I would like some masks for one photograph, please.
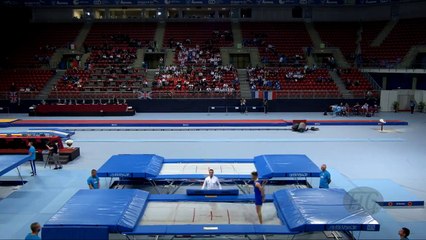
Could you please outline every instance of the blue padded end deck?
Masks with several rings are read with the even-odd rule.
[[[59,228],[53,227],[48,227],[44,226],[42,229],[42,239],[45,240],[77,240],[75,239],[82,240],[105,240],[109,239],[109,232],[108,227],[100,227],[96,226],[90,227],[63,227]]]
[[[289,189],[287,190],[281,190],[274,193],[274,201],[279,217],[288,224],[290,230],[303,232],[320,231],[380,231],[380,224],[367,212],[343,189]]]
[[[160,172],[163,164],[164,158],[154,154],[119,154],[111,157],[102,167],[98,169],[97,173],[99,177],[120,177],[143,178],[153,178],[157,176]],[[116,170],[119,169],[119,171]]]
[[[215,189],[211,190],[195,189],[188,189],[187,188],[186,193],[188,196],[199,195],[211,195],[228,196],[234,196],[239,195],[239,189]]]
[[[312,160],[305,155],[286,155],[262,155],[254,157],[254,163],[260,178],[265,179],[284,177],[319,177],[320,169],[312,161]]]
[[[90,190],[79,190],[55,215],[50,218],[44,226],[50,228],[46,233],[49,238],[51,234],[55,234],[59,231],[70,232],[66,228],[75,227],[94,227],[96,226],[107,227],[110,233],[125,232],[132,231],[139,222],[139,220],[146,206],[149,193],[141,190],[130,190],[126,189],[116,190],[107,189],[99,190]]]

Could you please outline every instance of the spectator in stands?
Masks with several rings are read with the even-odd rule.
[[[243,97],[240,101],[240,113],[242,114],[247,112],[246,101],[245,97],[244,99]]]
[[[408,240],[408,236],[410,235],[410,230],[408,228],[404,227],[400,229],[398,234],[399,234],[401,240]]]
[[[360,113],[361,105],[357,102],[354,106],[353,108],[354,112],[358,115]]]
[[[29,142],[28,145],[29,149],[28,151],[29,159],[32,171],[31,174],[31,176],[36,176],[37,174],[35,162],[36,158],[36,149],[34,147],[32,142]]]
[[[321,168],[320,179],[319,188],[329,188],[329,184],[331,183],[331,177],[330,173],[325,169],[327,168],[326,164],[322,164]]]
[[[53,159],[55,166],[54,170],[62,169],[62,165],[59,159],[59,151],[58,142],[56,141],[52,143],[46,145],[49,150],[50,153]]]
[[[410,100],[410,108],[411,114],[414,114],[414,111],[416,104],[414,100]]]
[[[307,56],[311,56],[311,54],[313,49],[310,45],[308,48],[307,46],[306,52]]]
[[[11,92],[17,92],[17,89],[18,91],[16,84],[15,86],[15,82],[12,82],[12,83],[9,90]]]
[[[353,84],[353,86],[360,86],[360,81],[359,80],[355,80]]]
[[[267,48],[265,50],[266,52],[271,51],[269,52],[275,53],[275,46],[271,45],[273,44],[268,44]]]
[[[268,99],[264,99],[263,101],[264,113],[267,114],[268,112]]]
[[[38,222],[34,222],[30,225],[31,233],[28,233],[26,237],[25,236],[25,240],[40,240],[42,239],[38,236],[41,230],[41,226]]]
[[[97,175],[97,171],[96,169],[92,169],[91,172],[91,176],[87,179],[87,183],[89,187],[89,189],[98,189],[100,188],[100,184],[99,177]]]
[[[217,189],[222,189],[219,179],[215,176],[214,175],[214,171],[213,169],[209,169],[209,176],[206,177],[202,186],[202,189],[210,190]]]
[[[364,104],[361,108],[362,113],[366,115],[368,113],[369,109],[369,105],[367,102],[365,103]]]

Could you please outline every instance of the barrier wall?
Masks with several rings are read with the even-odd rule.
[[[153,100],[128,100],[127,104],[135,109],[137,113],[146,112],[208,112],[209,107],[214,106],[239,106],[240,100],[238,99],[205,99],[201,100],[195,99],[155,99]],[[279,99],[275,100],[269,101],[268,107],[268,111],[273,112],[324,112],[330,105],[337,104],[341,102],[346,102],[351,105],[353,105],[358,102],[363,103],[365,99],[352,99],[348,100],[334,99]],[[9,106],[11,113],[27,113],[30,106],[41,103],[40,101],[28,100],[22,100],[19,105],[13,104],[12,106],[8,101],[0,101],[0,107]],[[263,106],[261,99],[251,99],[247,101],[247,106]],[[254,110],[249,111],[256,111],[263,112],[263,108],[258,108]]]
[[[399,110],[409,110],[410,108],[409,103],[410,105],[410,100],[414,100],[417,104],[421,102],[426,102],[426,91],[422,90],[406,90],[403,89],[399,90],[382,90],[380,99],[381,111],[394,111],[393,106],[394,101],[399,103]],[[416,106],[416,110],[417,112],[417,108]]]

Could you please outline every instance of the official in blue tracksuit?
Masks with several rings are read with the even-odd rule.
[[[320,179],[319,188],[326,188],[328,189],[331,182],[331,177],[330,173],[325,169],[327,168],[326,164],[323,164],[321,167],[322,172],[320,174]]]
[[[410,234],[410,230],[408,228],[404,227],[400,229],[398,235],[399,235],[401,240],[409,240],[408,237]]]
[[[35,162],[36,158],[36,151],[35,147],[34,147],[32,142],[29,142],[28,145],[29,149],[28,150],[28,154],[30,158],[29,160],[30,162],[31,170],[32,168],[31,176],[36,176],[37,174]]]
[[[91,176],[87,179],[87,183],[89,187],[89,189],[99,189],[100,187],[100,183],[98,175],[97,177],[97,173],[96,169],[92,169],[91,174]]]
[[[255,201],[256,210],[260,224],[264,223],[263,222],[262,213],[262,207],[263,203],[265,200],[265,196],[264,189],[261,182],[258,178],[258,173],[255,171],[251,173],[251,175],[253,182],[254,189]]]
[[[31,229],[31,233],[28,233],[26,237],[25,236],[25,240],[41,240],[41,237],[40,239],[39,234],[41,230],[41,225],[39,223],[35,222],[33,223],[32,223],[30,227]]]

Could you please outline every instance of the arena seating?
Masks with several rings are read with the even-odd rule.
[[[0,71],[0,92],[9,92],[11,87],[12,83],[15,83],[17,90],[21,99],[25,99],[34,97],[44,86],[47,82],[54,74],[51,70],[31,69],[26,70],[20,69],[16,69],[14,70],[4,70]]]
[[[175,49],[175,63],[181,65],[208,66],[216,66],[221,65],[220,47],[229,47],[233,46],[233,38],[230,23],[168,23],[166,27],[163,46],[166,47]]]
[[[351,90],[351,91],[354,96],[354,97],[361,98],[365,97],[366,92],[371,91],[373,91],[373,87],[369,80],[357,69],[353,68],[349,69],[340,69],[339,74],[340,74],[340,78],[345,82],[347,90]]]
[[[419,19],[407,19],[399,21],[394,28],[383,42],[379,47],[372,47],[363,49],[363,55],[364,61],[368,64],[377,66],[382,67],[395,67],[404,57],[408,52],[412,46],[417,45],[426,44],[426,19],[423,18]]]
[[[261,68],[249,70],[249,80],[253,90],[275,90],[277,94],[277,97],[286,97],[284,98],[293,97],[300,98],[311,97],[311,98],[315,96],[321,98],[329,97],[333,98],[341,96],[337,87],[330,76],[327,69],[319,69],[308,71],[305,73],[303,68],[296,68],[288,67],[286,68],[267,68],[263,69]],[[258,79],[266,79],[267,84],[262,80]],[[292,77],[288,76],[292,75]]]
[[[152,89],[155,91],[170,93],[172,97],[181,98],[179,97],[201,96],[201,93],[206,93],[210,96],[225,96],[223,95],[235,96],[239,96],[239,81],[237,81],[238,77],[236,69],[227,66],[215,68],[196,68],[184,71],[187,69],[174,66],[163,68],[155,77]],[[159,93],[162,96],[167,97],[167,95]]]
[[[315,23],[315,28],[318,32],[321,38],[322,42],[326,44],[327,47],[335,47],[340,48],[343,54],[346,58],[350,58],[354,54],[356,49],[357,31],[360,29],[361,25],[360,23],[344,22],[323,22],[319,23]]]
[[[222,37],[216,38],[214,32],[218,32],[219,34],[227,32],[232,33],[231,27],[230,23],[204,23],[167,23],[165,32],[164,41],[164,47],[168,47],[172,48],[174,44],[170,44],[170,41],[175,42],[180,42],[184,43],[185,47],[189,47],[193,48],[197,45],[203,46],[207,44],[208,42],[214,38],[217,42],[213,42],[215,46],[220,47],[228,47],[233,45],[233,41],[232,38],[228,38]],[[189,38],[190,42],[185,41]]]
[[[248,22],[242,22],[241,27],[244,41],[244,45],[248,47],[258,47],[261,58],[263,59],[267,58],[268,63],[273,64],[278,64],[280,55],[284,54],[286,56],[288,64],[286,65],[291,65],[295,63],[293,58],[297,55],[304,56],[304,50],[302,49],[313,45],[306,29],[304,23],[287,23],[265,22],[256,23]],[[270,43],[275,49],[275,53],[266,49]],[[304,60],[299,60],[299,64],[304,64]],[[256,42],[252,41],[256,38]]]
[[[32,24],[27,28],[22,31],[26,31],[26,35],[22,45],[18,47],[16,52],[10,60],[13,67],[20,68],[36,68],[49,63],[49,59],[57,48],[68,48],[72,42],[73,43],[83,25],[79,23],[71,23],[51,24],[53,23],[45,24]]]
[[[106,99],[110,99],[114,97],[126,98],[130,97],[134,98],[136,95],[133,93],[144,88],[144,82],[146,83],[145,73],[138,69],[131,69],[125,73],[121,73],[121,69],[110,70],[114,68],[106,68],[102,69],[87,70],[75,69],[68,69],[64,77],[57,83],[56,90],[51,92],[50,97],[52,98],[91,99],[99,99],[97,98]]]
[[[143,84],[146,80],[144,72],[137,68],[133,68],[133,64],[136,59],[137,48],[153,47],[153,41],[157,23],[95,23],[92,27],[84,44],[86,50],[92,52],[89,58],[86,62],[86,70],[80,69],[69,69],[63,78],[59,81],[55,91],[51,93],[50,97],[57,98],[67,98],[90,99],[97,98],[110,99],[115,96],[124,98],[129,97],[135,97],[134,92],[143,88]]]
[[[87,37],[85,41],[85,46],[89,48],[92,47],[98,47],[107,44],[111,44],[117,48],[134,47],[138,47],[138,41],[142,42],[141,43],[141,48],[146,46],[149,42],[154,40],[155,31],[157,26],[158,25],[154,23],[94,23],[92,27],[90,32]],[[129,46],[129,40],[134,39]],[[126,36],[123,38],[119,37],[121,36]]]

